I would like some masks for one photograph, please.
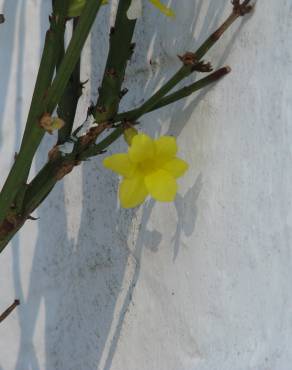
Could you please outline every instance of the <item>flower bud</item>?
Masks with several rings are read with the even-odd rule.
[[[139,133],[138,132],[135,128],[131,127],[125,129],[123,134],[124,136],[124,138],[128,145],[131,146],[132,141],[134,137],[135,136]]]

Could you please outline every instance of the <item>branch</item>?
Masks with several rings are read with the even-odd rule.
[[[17,299],[13,302],[14,303],[10,305],[0,316],[0,323],[5,320],[18,305],[20,305],[20,301]]]
[[[50,18],[50,27],[46,34],[45,43],[40,65],[35,86],[31,104],[28,116],[20,150],[0,194],[0,222],[4,220],[8,210],[14,200],[17,193],[25,184],[31,165],[33,155],[38,145],[32,145],[33,141],[35,141],[35,131],[38,135],[43,133],[43,131],[37,124],[40,106],[46,91],[51,83],[56,65],[56,59],[59,51],[58,48],[60,46],[58,42],[59,34],[64,32],[65,22],[65,18],[64,9],[60,9],[63,11],[62,16],[54,10],[53,14]]]
[[[172,94],[171,94],[160,100],[161,101],[148,112],[156,110],[188,96],[212,83],[217,81],[231,71],[230,67],[224,67],[219,69],[213,73],[204,78],[199,80],[192,84],[183,88]],[[123,134],[123,124],[120,124],[118,128],[117,128],[103,140],[100,143],[92,145],[79,156],[80,160],[84,160],[102,153],[103,151]],[[123,117],[123,114],[119,115],[120,121],[122,121],[127,118],[128,113],[126,112]]]
[[[210,74],[206,77],[199,80],[188,86],[184,87],[173,93],[168,95],[163,98],[154,106],[150,110],[145,113],[146,114],[153,111],[163,107],[172,103],[186,97],[210,84],[215,82],[230,72],[231,68],[228,66],[221,68]],[[138,114],[139,109],[135,109],[130,111],[119,114],[115,117],[114,123],[115,122],[127,121],[129,116],[130,117]]]
[[[83,85],[80,81],[80,57],[70,77],[69,81],[62,97],[58,105],[57,111],[58,115],[65,123],[64,127],[58,130],[58,144],[62,144],[69,138],[71,134],[77,107],[78,102],[82,92]],[[75,32],[79,19],[80,18],[73,18],[73,33]],[[63,53],[61,61],[64,55],[64,37],[62,41],[63,45]]]
[[[136,20],[129,20],[127,16],[127,11],[131,3],[131,0],[121,0],[119,3],[114,27],[110,30],[110,40],[109,51],[105,69],[101,86],[99,89],[99,97],[94,109],[94,117],[97,122],[103,122],[115,116],[118,110],[119,104],[121,98],[121,87],[124,79],[127,63],[133,52],[134,44],[132,44],[132,40],[136,23]]]
[[[145,113],[151,111],[154,106],[157,105],[162,98],[179,83],[195,71],[198,70],[197,67],[204,66],[201,61],[203,57],[220,38],[223,34],[234,22],[238,18],[250,12],[252,8],[249,4],[251,0],[245,0],[241,5],[238,0],[233,0],[233,10],[229,16],[216,31],[212,33],[194,53],[185,53],[188,54],[192,54],[194,60],[190,61],[184,61],[184,56],[180,58],[183,60],[184,64],[157,92],[138,108],[134,110],[127,116],[127,120],[131,121],[135,121]],[[118,117],[113,120],[117,122]]]
[[[45,131],[37,124],[38,120],[44,112],[52,113],[56,107],[62,96],[72,73],[80,56],[82,49],[101,5],[102,0],[88,0],[83,11],[78,25],[66,52],[57,74],[43,101],[37,104],[33,104],[32,114],[29,117],[25,132],[20,151],[1,192],[0,197],[0,222],[4,220],[5,216],[15,197],[17,192],[26,181],[34,155],[45,133]],[[48,49],[49,55],[54,54],[54,33],[48,31],[47,37]],[[45,70],[47,58],[43,58],[43,66]],[[36,88],[34,95],[35,99],[39,99]],[[40,78],[43,75],[39,74]]]

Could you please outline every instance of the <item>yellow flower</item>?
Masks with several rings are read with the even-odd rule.
[[[128,10],[127,15],[129,19],[136,19],[140,17],[142,13],[142,0],[132,0],[132,1]],[[172,9],[163,4],[160,0],[147,0],[165,15],[170,17],[174,17],[176,15],[175,14],[172,10]]]
[[[86,1],[87,0],[71,0],[68,11],[68,17],[76,17],[80,16],[85,5]],[[103,6],[109,2],[107,0],[103,0],[102,3]]]
[[[119,197],[122,207],[127,208],[132,208],[142,203],[149,194],[156,200],[164,202],[170,202],[174,200],[177,190],[177,184],[176,179],[182,176],[188,168],[188,164],[181,159],[176,157],[177,150],[177,146],[175,138],[168,136],[163,136],[155,140],[142,132],[133,137],[127,153],[119,153],[105,158],[103,161],[105,167],[123,176],[122,180],[119,187]]]

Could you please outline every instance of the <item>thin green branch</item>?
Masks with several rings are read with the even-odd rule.
[[[223,67],[201,79],[188,86],[184,87],[173,93],[166,96],[158,101],[159,102],[148,111],[144,113],[146,114],[153,111],[163,107],[172,103],[186,97],[210,84],[215,82],[219,79],[231,71],[230,67]],[[128,121],[130,117],[137,116],[139,112],[139,108],[137,108],[132,110],[118,114],[115,118],[113,122],[115,123],[117,122]]]
[[[50,28],[46,34],[45,43],[37,78],[23,138],[20,150],[0,194],[0,222],[3,221],[17,193],[25,184],[31,165],[33,155],[38,146],[39,142],[38,137],[43,134],[43,130],[36,124],[39,114],[41,105],[45,94],[51,82],[56,64],[56,59],[59,52],[58,47],[60,46],[58,42],[59,37],[58,33],[64,33],[65,21],[65,16],[61,17],[60,14],[54,13],[50,19]]]
[[[153,111],[173,103],[180,100],[209,85],[216,82],[231,71],[230,67],[226,66],[221,68],[210,74],[208,76],[197,81],[192,84],[182,88],[175,92],[166,96],[159,101],[155,106],[153,106],[149,112]]]
[[[103,122],[113,117],[116,115],[122,95],[121,89],[125,74],[127,63],[133,53],[134,44],[132,44],[132,40],[136,23],[136,20],[129,20],[127,16],[127,11],[132,0],[124,0],[119,2],[115,23],[114,27],[110,30],[110,40],[109,51],[103,78],[99,92],[99,97],[94,109],[94,117],[97,122]]]
[[[80,56],[83,47],[99,9],[101,5],[102,0],[88,0],[83,11],[78,25],[66,52],[57,74],[43,102],[37,107],[30,125],[28,125],[26,131],[30,131],[24,137],[19,154],[11,170],[0,195],[0,223],[4,220],[8,210],[14,199],[19,188],[25,184],[34,155],[45,133],[43,129],[41,129],[37,123],[37,116],[41,116],[45,112],[52,113],[56,107],[62,96],[72,73]],[[50,50],[52,41],[50,37],[52,33],[49,30]]]
[[[106,149],[122,135],[124,130],[122,126],[120,126],[113,131],[104,139],[97,144],[93,144],[90,146],[80,154],[79,155],[80,160],[85,160],[89,158],[97,155],[100,154]]]
[[[13,219],[5,220],[0,227],[0,254],[9,242],[18,231],[22,227],[26,220],[30,218],[30,214],[40,205],[49,194],[54,187],[58,180],[57,175],[61,168],[68,163],[72,163],[73,158],[66,156],[66,158],[60,156],[54,160],[49,160],[46,164],[33,180],[27,186],[27,190],[25,193],[21,216],[18,218],[16,214]]]
[[[174,93],[167,96],[160,100],[158,104],[153,107],[148,113],[158,109],[182,99],[207,86],[217,81],[231,71],[230,67],[223,67],[204,78],[199,80],[194,83],[179,90]],[[117,128],[103,140],[100,143],[91,145],[88,149],[84,150],[79,157],[82,160],[86,160],[87,158],[95,156],[99,154],[120,137],[123,133],[122,124]],[[128,113],[123,114],[119,115],[119,122],[127,119]]]
[[[80,81],[80,57],[71,75],[68,83],[64,93],[58,105],[57,111],[58,115],[65,123],[64,127],[58,131],[58,144],[62,144],[69,138],[71,134],[78,103],[79,99],[82,94],[82,85]],[[73,23],[73,34],[78,24],[79,18],[74,18]],[[61,61],[65,52],[63,47],[63,55]],[[64,38],[63,41],[63,46],[64,44]]]
[[[136,120],[140,117],[145,113],[151,111],[154,106],[158,104],[161,99],[176,86],[180,82],[191,74],[196,70],[196,65],[192,64],[185,64],[152,96],[138,108],[130,111],[128,117],[127,115],[127,120],[132,121]],[[237,18],[245,14],[242,14],[234,8],[229,16],[216,31],[211,34],[193,54],[193,56],[196,60],[198,65],[201,60],[204,56],[211,48],[220,39],[223,34],[234,22]],[[242,7],[246,7],[250,1],[247,0],[243,2]],[[119,116],[113,120],[115,121],[119,120]]]
[[[84,45],[102,2],[102,0],[87,0],[85,7],[81,15],[80,19],[66,52],[57,74],[48,92],[43,105],[46,112],[52,113],[56,107],[62,96],[72,73],[80,57]]]

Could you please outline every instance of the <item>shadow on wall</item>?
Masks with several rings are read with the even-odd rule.
[[[6,19],[5,23],[1,25],[0,41],[0,45],[6,45],[10,47],[2,48],[0,56],[0,65],[4,67],[5,65],[5,73],[1,73],[0,86],[1,95],[0,104],[0,122],[1,126],[0,137],[0,145],[2,142],[3,133],[2,131],[3,129],[2,124],[4,119],[5,107],[7,103],[7,98],[9,82],[11,77],[12,60],[14,47],[16,27],[17,21],[17,14],[19,14],[19,8],[23,8],[23,2],[10,1],[6,0],[3,5],[3,13]],[[20,77],[22,68],[18,68],[18,72],[17,85],[21,81]],[[22,35],[24,35],[24,24],[22,23],[22,31]],[[24,42],[20,43],[20,48],[23,48]],[[15,121],[16,126],[20,125],[19,124],[19,120]],[[20,54],[24,51],[22,50],[24,49],[20,50]],[[17,118],[16,114],[13,118]],[[22,20],[20,22],[23,22],[23,18]]]
[[[149,231],[147,227],[153,208],[154,202],[150,201],[143,207],[141,219],[136,210],[118,210],[116,201],[117,179],[110,173],[102,169],[100,157],[82,165],[82,187],[83,197],[81,209],[76,209],[76,216],[82,215],[78,235],[74,241],[68,234],[68,221],[65,209],[74,200],[70,199],[70,174],[65,189],[63,183],[59,183],[43,206],[38,211],[38,234],[32,266],[28,291],[26,299],[24,295],[20,277],[19,244],[17,237],[13,242],[14,274],[16,295],[23,302],[19,312],[21,332],[20,346],[15,370],[40,369],[38,358],[33,342],[37,319],[43,306],[45,313],[45,334],[46,370],[80,369],[87,370],[97,369],[110,370],[125,316],[130,304],[134,288],[139,277],[141,258],[144,245],[150,245],[152,252],[156,252],[162,236],[158,231]],[[206,10],[206,21],[198,28],[196,21],[203,5],[203,0],[194,2],[193,10],[188,7],[187,21],[183,25],[183,29],[176,34],[166,20],[148,14],[138,27],[136,38],[139,42],[125,82],[132,88],[125,99],[124,106],[137,105],[160,84],[164,76],[179,66],[174,55],[169,55],[167,51],[179,45],[187,49],[193,49],[219,25],[227,0],[210,1],[204,6]],[[175,202],[178,219],[177,226],[173,240],[174,260],[179,252],[182,234],[191,235],[194,230],[198,211],[196,205],[203,183],[203,174],[199,174],[194,184],[184,196],[179,195]],[[196,106],[205,96],[208,89],[197,95],[187,106],[180,102],[160,111],[159,120],[169,122],[167,134],[178,136],[189,119]],[[92,100],[96,99],[97,86],[94,82],[102,77],[95,72],[104,66],[96,54],[96,42],[106,41],[108,37],[102,24],[96,24],[92,36]],[[162,129],[157,124],[158,118],[154,113],[145,117],[143,129],[153,136]],[[133,224],[140,222],[138,235],[132,252],[128,246],[128,240]],[[49,0],[42,4],[41,34],[44,36]],[[45,143],[42,153],[38,154],[36,161],[37,168],[44,162],[49,145]],[[221,58],[220,64],[224,63],[234,40],[231,41]],[[125,144],[121,142],[114,145],[114,151],[126,150]],[[159,57],[160,63],[149,66],[149,58]],[[6,1],[12,13],[17,2]],[[21,90],[21,76],[22,66],[19,65],[18,83]],[[104,9],[106,16],[104,22],[108,22],[110,9]],[[160,38],[162,32],[165,36],[169,30],[169,35],[166,41]],[[183,46],[176,40],[186,40]],[[25,25],[21,34],[25,37]],[[189,37],[184,34],[187,29]],[[196,39],[192,36],[196,31]],[[174,50],[178,53],[184,50]]]

